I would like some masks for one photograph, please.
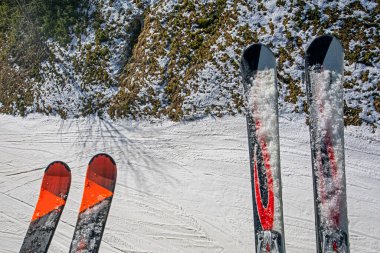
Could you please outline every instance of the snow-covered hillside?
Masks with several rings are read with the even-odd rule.
[[[143,122],[103,121],[93,117],[67,120],[51,117],[32,115],[24,119],[0,115],[0,252],[18,252],[33,212],[33,207],[37,200],[43,171],[48,164],[55,160],[65,161],[72,169],[72,184],[67,204],[48,252],[67,252],[73,233],[82,194],[86,165],[94,154],[107,151],[114,158],[118,166],[118,178],[114,197],[100,252],[195,252],[216,252],[237,253],[254,252],[254,245],[251,195],[245,118],[241,116],[217,119],[211,118],[185,123],[171,123],[167,122],[152,124]],[[378,216],[380,201],[380,135],[370,133],[370,129],[350,127],[346,129],[346,159],[348,206],[351,252],[360,253],[376,253],[380,251],[380,220]],[[302,118],[282,116],[280,120],[280,134],[286,245],[287,253],[315,253],[315,241],[309,134]]]

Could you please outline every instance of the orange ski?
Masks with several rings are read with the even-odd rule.
[[[47,252],[49,246],[60,218],[62,212],[69,192],[71,181],[71,173],[69,168],[64,162],[53,162],[46,168],[42,182],[39,198],[29,227],[21,248],[20,253],[39,252]]]
[[[92,158],[88,166],[86,175],[85,184],[79,215],[70,249],[70,252],[84,252],[94,253],[98,252],[111,203],[116,182],[117,170],[114,160],[108,154],[98,154]]]

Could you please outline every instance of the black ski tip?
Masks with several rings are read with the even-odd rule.
[[[276,61],[274,56],[271,50],[266,46],[262,44],[258,43],[259,44],[253,44],[246,48],[243,53],[241,60],[241,63],[243,70],[248,70],[248,72],[267,69],[276,67]]]
[[[317,64],[322,64],[332,41],[334,37],[330,35],[323,35],[314,39],[308,47],[306,53],[306,57],[308,62],[310,66],[313,66]]]
[[[323,66],[324,69],[337,71],[338,72],[343,72],[343,62],[344,52],[343,47],[341,43],[337,38],[332,35],[327,34],[318,37],[313,40],[308,47],[306,51],[306,55],[305,62],[306,67],[312,67],[316,65]]]
[[[92,158],[89,163],[89,166],[93,161],[94,159],[100,156],[104,156],[108,158],[112,163],[112,164],[116,166],[116,163],[113,158],[109,155],[105,153],[100,153],[98,154],[93,157]]]
[[[241,58],[242,66],[244,66],[248,65],[250,71],[252,71],[257,70],[258,66],[258,63],[260,55],[261,48],[261,44],[255,44],[251,45],[243,51],[242,60]]]
[[[55,162],[51,162],[46,168],[44,172],[46,173],[46,172],[56,164],[60,164],[63,165],[66,170],[70,173],[71,173],[70,167],[65,163],[61,161],[53,161]]]

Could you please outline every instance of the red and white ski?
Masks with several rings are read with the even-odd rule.
[[[307,95],[308,99],[310,121],[310,133],[314,190],[317,251],[319,253],[348,253],[349,251],[345,172],[344,157],[344,133],[343,110],[343,63],[344,53],[342,45],[335,37],[329,35],[325,35],[315,38],[307,49],[305,63]]]
[[[69,192],[71,181],[71,173],[69,168],[64,162],[53,162],[46,168],[42,182],[39,198],[29,227],[21,248],[20,253],[33,253],[37,252],[42,253],[47,252],[64,207]]]
[[[71,245],[69,252],[74,253],[80,252],[95,253],[99,251],[101,241],[111,204],[116,183],[117,171],[116,165],[113,159],[108,154],[99,154],[94,156],[89,163],[85,180],[85,185],[80,210]]]
[[[278,97],[276,75],[276,62],[273,54],[266,46],[259,44],[253,44],[244,51],[241,61],[241,65],[245,97],[248,103],[247,122],[252,189],[254,221],[256,249],[256,253],[285,253],[283,217],[281,185],[280,160],[278,118]]]

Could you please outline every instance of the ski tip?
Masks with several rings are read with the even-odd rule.
[[[107,154],[103,153],[102,153],[95,155],[90,161],[88,165],[87,176],[87,177],[95,182],[100,184],[107,188],[108,188],[112,191],[113,191],[115,180],[116,182],[117,174],[117,167],[115,162],[113,158]],[[106,179],[107,182],[103,182],[102,179]]]
[[[316,46],[321,47],[321,45],[325,45],[328,47],[332,42],[337,43],[343,48],[341,43],[339,39],[334,36],[330,34],[325,34],[320,36],[319,36],[313,39],[309,45],[307,51]]]
[[[337,38],[330,34],[326,34],[315,38],[310,44],[307,48],[305,61],[307,67],[311,67],[317,65],[323,66],[324,69],[328,70],[332,70],[341,73],[343,72],[343,65],[344,51],[343,47],[341,43]]]
[[[266,46],[262,44],[258,43],[260,44],[253,44],[247,47],[244,51],[242,55],[241,62],[242,68],[246,70],[248,69],[249,71],[250,72],[258,70],[270,69],[276,67],[276,62],[275,57],[271,50]]]
[[[45,174],[54,175],[66,176],[70,176],[71,175],[71,171],[68,165],[65,163],[61,161],[54,161],[47,166],[45,170]]]
[[[82,203],[80,208],[80,212],[83,212],[89,208],[101,202],[107,198],[112,198],[114,191],[116,183],[117,173],[117,169],[116,164],[112,157],[107,154],[101,153],[96,155],[90,160],[87,171],[86,175],[85,184],[85,189],[83,194]]]
[[[112,164],[116,166],[116,163],[113,158],[109,155],[105,153],[100,153],[98,154],[93,157],[92,158],[89,163],[89,165],[94,162],[95,159],[103,157],[104,158],[109,159],[112,163]]]
[[[35,221],[53,212],[61,212],[66,202],[67,197],[70,189],[71,181],[71,173],[70,169],[66,163],[60,161],[56,161],[49,164],[46,169],[42,181],[41,188],[39,197],[38,201],[36,205],[35,211],[32,217],[32,221]]]

